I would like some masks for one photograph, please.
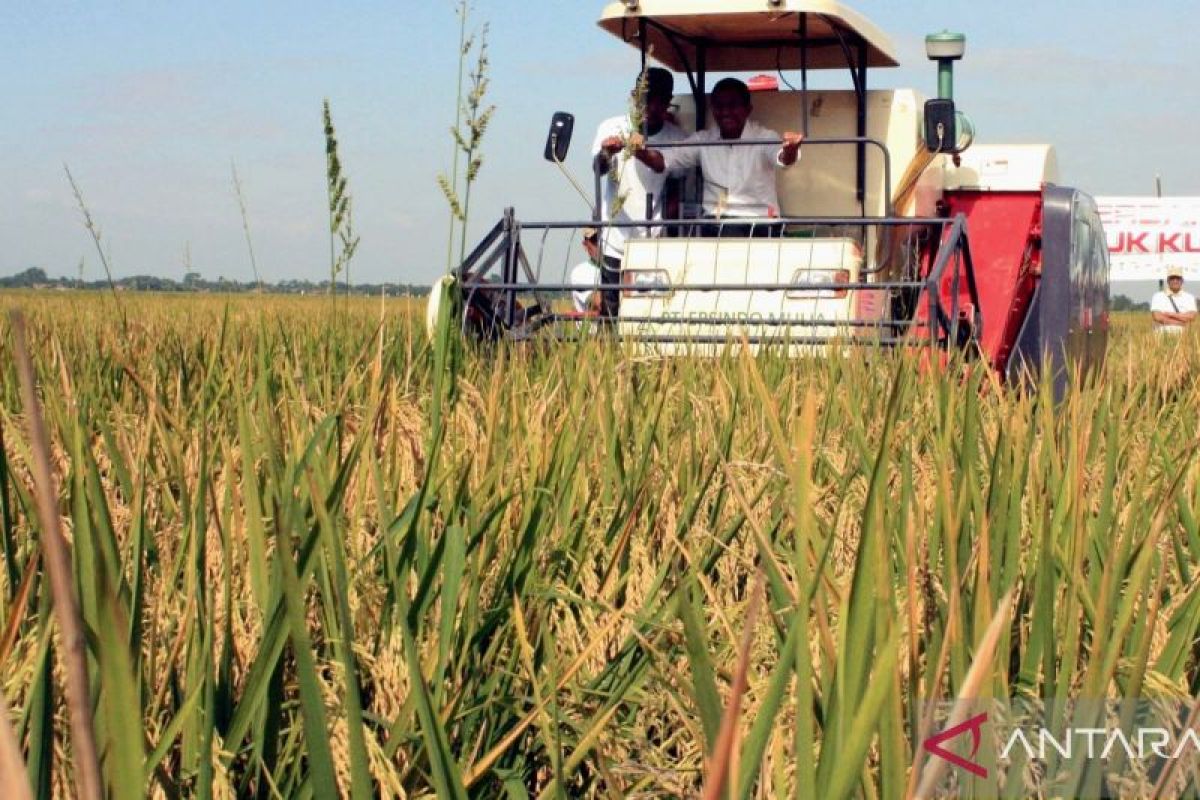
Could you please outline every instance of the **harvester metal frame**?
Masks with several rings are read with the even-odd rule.
[[[866,340],[877,346],[919,345],[964,347],[981,336],[983,323],[965,215],[953,219],[888,217],[735,219],[731,224],[805,228],[850,227],[907,228],[938,232],[936,254],[925,279],[842,282],[687,283],[668,287],[676,292],[785,292],[876,291],[894,294],[907,292],[925,299],[924,315],[876,320],[773,319],[755,320],[754,326],[789,328],[873,328],[881,335]],[[646,288],[625,284],[604,285],[543,282],[525,250],[521,235],[527,231],[580,230],[594,224],[590,221],[520,222],[511,207],[454,273],[465,299],[462,330],[491,339],[527,340],[547,327],[566,324],[572,329],[559,332],[557,339],[577,338],[581,316],[552,311],[542,295],[581,291],[618,291],[628,294],[662,292],[662,287]],[[713,337],[683,334],[670,336],[637,334],[627,337],[646,344],[721,344],[744,340],[754,344],[827,345],[847,336],[795,337],[789,333],[782,336]],[[737,325],[739,319],[621,316],[620,323],[639,325]],[[696,219],[608,223],[614,227],[685,227],[698,224]],[[960,306],[961,285],[965,284],[970,302],[969,307]],[[535,303],[521,307],[519,298],[532,295]],[[949,280],[949,301],[943,298],[942,287]],[[911,330],[925,328],[925,337],[914,337]],[[595,317],[597,323],[613,321],[618,318]],[[487,277],[499,267],[499,279]],[[863,275],[880,271],[864,268]],[[483,318],[472,319],[472,309]]]

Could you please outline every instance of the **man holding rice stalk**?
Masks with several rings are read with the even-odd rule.
[[[670,71],[652,66],[639,79],[632,93],[634,107],[631,113],[607,119],[599,127],[591,152],[600,159],[600,168],[608,175],[600,221],[625,223],[648,219],[663,220],[668,175],[654,170],[627,154],[645,143],[669,143],[682,141],[686,134],[667,117],[674,94],[674,79]],[[601,232],[603,259],[601,266],[601,283],[617,284],[626,239],[630,237],[654,237],[661,233],[661,227],[604,227]],[[618,292],[604,292],[603,308],[605,315],[616,316]]]
[[[1198,308],[1196,298],[1191,294],[1183,290],[1184,277],[1182,267],[1172,266],[1167,269],[1167,289],[1156,293],[1152,299],[1151,306],[1152,317],[1155,324],[1155,331],[1159,334],[1180,334],[1196,320]]]

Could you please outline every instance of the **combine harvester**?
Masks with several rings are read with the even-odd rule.
[[[659,228],[660,235],[628,239],[619,273],[610,279],[621,286],[619,311],[582,326],[579,313],[556,311],[551,299],[573,290],[594,288],[567,283],[568,260],[551,267],[589,225],[604,227],[597,209],[589,221],[528,222],[509,209],[468,258],[431,293],[430,319],[436,319],[448,298],[467,335],[493,339],[573,338],[595,327],[612,329],[651,353],[706,352],[745,340],[753,346],[776,345],[796,355],[853,342],[885,347],[922,345],[984,359],[1005,379],[1017,382],[1049,364],[1060,383],[1071,369],[1090,370],[1104,359],[1108,322],[1108,248],[1094,200],[1079,190],[1058,186],[1056,155],[1051,145],[974,145],[970,123],[955,109],[952,64],[963,57],[966,37],[945,32],[927,37],[928,56],[939,64],[938,99],[926,100],[916,89],[869,89],[873,71],[898,66],[893,45],[881,31],[854,10],[828,0],[626,0],[605,6],[598,26],[639,50],[643,69],[653,62],[672,70],[690,94],[676,97],[676,117],[687,133],[714,124],[706,108],[708,73],[772,73],[753,79],[753,120],[774,131],[799,130],[805,134],[800,163],[778,173],[779,217],[734,222],[771,226],[782,234],[768,239],[698,234],[695,199],[703,195],[703,175],[687,177],[680,219],[638,222],[628,227]],[[555,114],[544,155],[561,166],[570,143],[573,117]],[[809,88],[810,72],[844,71],[851,87],[839,90]],[[773,75],[793,71],[796,90],[779,91]],[[600,208],[604,179],[596,165],[594,209]],[[764,145],[764,140],[742,140],[736,146]]]

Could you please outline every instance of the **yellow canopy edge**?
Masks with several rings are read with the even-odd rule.
[[[767,0],[640,0],[632,10],[624,0],[616,0],[606,5],[599,21],[600,27],[639,49],[639,20],[647,20],[647,40],[653,59],[676,72],[698,69],[699,50],[703,41],[707,72],[773,71],[779,68],[797,69],[802,65],[798,41],[802,18],[806,18],[809,69],[848,69],[846,46],[856,66],[860,41],[866,45],[866,66],[873,68],[898,66],[894,46],[885,33],[859,13],[833,0],[781,0],[777,5]]]

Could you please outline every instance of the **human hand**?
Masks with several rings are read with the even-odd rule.
[[[610,136],[603,140],[601,144],[602,151],[609,155],[614,155],[620,152],[624,147],[624,142],[620,136]]]
[[[779,153],[779,159],[783,164],[788,165],[793,164],[797,160],[801,145],[805,137],[802,133],[792,132],[790,131],[783,134],[783,143]]]

